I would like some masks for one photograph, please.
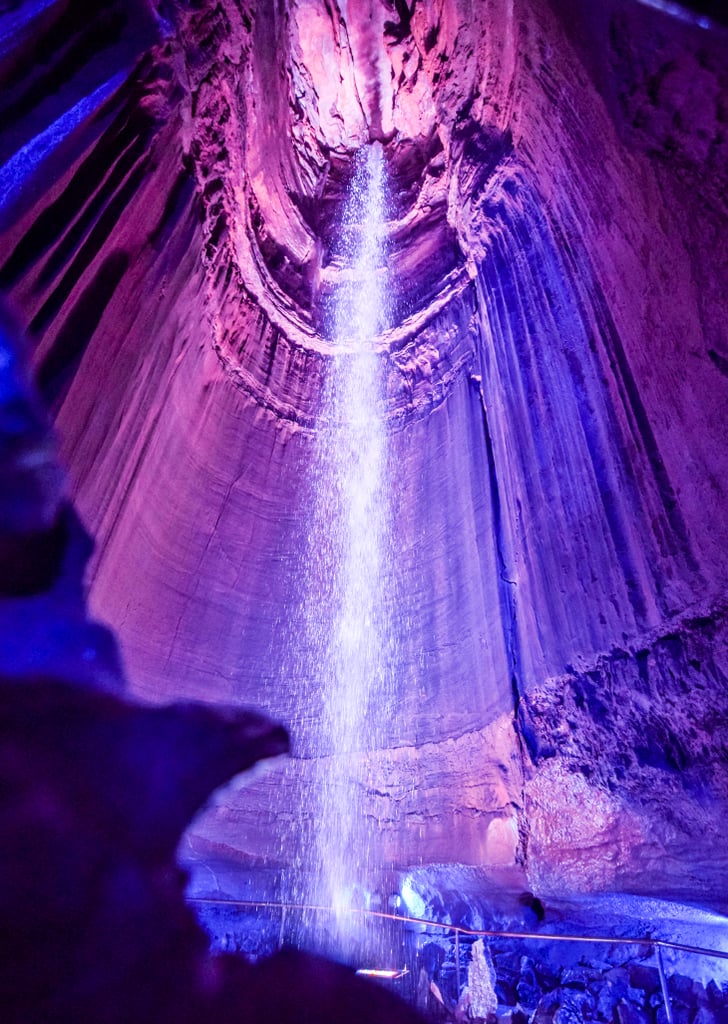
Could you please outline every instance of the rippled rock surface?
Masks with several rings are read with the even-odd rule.
[[[76,505],[98,544],[92,565],[90,607],[116,631],[135,694],[159,703],[180,697],[261,704],[290,724],[320,713],[320,693],[290,666],[304,616],[298,568],[307,530],[305,483],[332,341],[323,328],[326,299],[345,270],[333,241],[356,150],[374,138],[383,144],[393,189],[389,231],[395,316],[379,342],[398,479],[392,499],[400,560],[396,583],[402,626],[399,684],[390,745],[372,756],[381,781],[367,796],[387,860],[399,865],[456,861],[529,876],[532,888],[661,890],[722,903],[726,814],[726,438],[727,380],[726,35],[719,23],[678,18],[646,4],[608,0],[596,12],[543,0],[329,5],[322,2],[106,5],[88,25],[72,1],[20,6],[3,15],[0,80],[13,116],[3,121],[2,283],[31,334],[39,387],[53,410]],[[192,854],[276,867],[288,862],[312,773],[306,749],[278,804],[279,783],[263,780],[200,820],[187,839]]]

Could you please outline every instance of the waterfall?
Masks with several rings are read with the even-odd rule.
[[[317,878],[317,899],[337,909],[340,936],[344,939],[351,916],[349,907],[367,902],[367,889],[382,866],[373,863],[372,841],[377,824],[366,815],[367,752],[383,746],[391,714],[394,641],[389,597],[392,573],[387,432],[383,406],[382,358],[375,346],[386,323],[385,170],[382,148],[376,143],[359,153],[341,224],[338,255],[341,279],[327,311],[327,326],[334,348],[320,409],[313,474],[314,507],[309,538],[307,631],[322,699],[319,724],[310,744],[317,763],[315,823],[308,856]]]

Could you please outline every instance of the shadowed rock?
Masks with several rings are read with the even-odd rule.
[[[0,597],[31,594],[48,588],[59,568],[64,548],[65,525],[61,520],[64,478],[56,458],[56,444],[46,415],[36,397],[17,337],[19,333],[4,310],[0,308]]]
[[[41,678],[23,682],[0,680],[0,767],[4,783],[0,797],[0,949],[0,1003],[5,1021],[251,1021],[415,1021],[415,1017],[385,992],[364,983],[343,968],[291,952],[252,967],[241,958],[209,958],[206,939],[183,900],[184,873],[175,865],[175,850],[185,824],[214,788],[258,761],[284,753],[289,747],[284,728],[252,711],[218,712],[195,704],[146,709],[101,692]]]
[[[27,371],[18,332],[4,318],[0,324],[0,684],[0,1003],[3,1021],[88,1024],[109,1022],[302,1021],[404,1020],[415,1020],[397,1001],[337,967],[293,953],[256,968],[239,958],[215,961],[208,953],[208,940],[184,902],[185,877],[174,857],[184,828],[216,788],[261,760],[288,752],[288,734],[283,727],[252,710],[217,709],[191,704],[146,708],[105,691],[124,685],[112,637],[106,630],[88,621],[82,576],[93,546],[64,495],[64,477],[56,459],[54,439]]]
[[[115,690],[122,688],[123,682],[115,641],[106,628],[88,620],[84,576],[93,548],[92,541],[67,497],[65,475],[58,461],[56,437],[39,399],[27,365],[27,345],[6,309],[0,307],[0,636],[0,675],[19,677],[48,672],[77,684]]]

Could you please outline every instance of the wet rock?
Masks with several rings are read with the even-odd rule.
[[[518,980],[518,975],[514,972],[506,972],[496,963],[496,968],[497,980],[495,989],[499,1004],[504,1004],[510,1006],[514,1006],[518,1000],[517,988]]]
[[[561,985],[565,988],[571,988],[583,991],[586,991],[592,978],[592,973],[581,967],[566,969],[561,976]]]
[[[673,1024],[689,1024],[692,1015],[688,1008],[680,1004],[676,1005],[672,1003],[672,1010]],[[667,1024],[667,1016],[663,1002],[656,1010],[655,1019],[655,1024]]]
[[[552,965],[540,960],[535,962],[534,966],[534,970],[537,982],[540,988],[546,992],[556,988],[559,982],[560,972]]]
[[[631,1002],[620,1000],[617,1004],[615,1010],[616,1020],[617,1024],[650,1024],[652,1018],[650,1013],[643,1010],[636,1006]]]
[[[498,1021],[504,1024],[528,1024],[529,1018],[528,1014],[519,1008],[516,1008],[503,1013],[499,1011],[498,1016]]]
[[[584,1017],[582,1007],[573,1002],[566,1001],[558,1007],[552,1018],[553,1024],[584,1024],[584,1021],[588,1019]]]
[[[534,1011],[530,1019],[532,1024],[550,1024],[561,1003],[558,992],[552,992],[544,995],[539,998]]]
[[[697,1011],[693,1019],[692,1024],[717,1024],[718,1017],[714,1011],[707,1006],[700,1006]],[[723,1018],[728,1017],[728,1012],[724,1011]]]
[[[522,955],[518,952],[512,949],[504,950],[495,946],[493,954],[493,958],[497,969],[516,975],[520,973],[522,959]]]
[[[639,963],[636,963],[629,966],[629,982],[631,987],[642,991],[649,996],[658,991],[660,987],[659,973],[658,968]]]
[[[597,1012],[601,1019],[611,1020],[616,1006],[621,1003],[626,1003],[628,995],[627,979],[620,976],[614,978],[614,971],[608,972],[601,985],[597,984],[596,989],[596,1002]]]
[[[710,980],[706,987],[706,992],[710,1006],[714,1008],[725,1006],[728,1002],[728,987],[725,983],[721,986],[714,980]]]
[[[668,991],[672,999],[685,1005],[689,1006],[695,1002],[695,987],[693,979],[681,974],[677,973],[671,975],[668,980]]]
[[[647,994],[644,990],[629,986],[627,993],[627,997],[630,1003],[642,1009],[649,1005],[649,1000]]]
[[[519,1004],[525,1009],[532,1010],[540,1005],[542,992],[536,977],[533,960],[528,957],[521,957],[519,979],[516,984],[516,992]]]
[[[552,1022],[556,1024],[582,1024],[592,1018],[594,1009],[593,999],[586,995],[580,995],[568,990],[557,990],[544,995],[539,1002],[531,1021],[541,1024]]]

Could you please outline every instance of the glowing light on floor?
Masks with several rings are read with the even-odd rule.
[[[405,976],[408,972],[407,967],[400,969],[379,969],[361,968],[356,971],[357,975],[381,979],[392,980],[396,980]]]

